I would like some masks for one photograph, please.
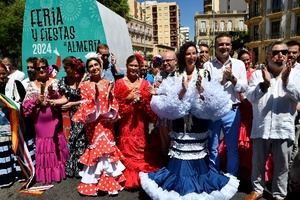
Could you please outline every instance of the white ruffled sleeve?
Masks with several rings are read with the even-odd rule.
[[[151,100],[151,109],[161,118],[165,118],[171,120],[177,119],[182,117],[189,113],[191,106],[192,93],[190,89],[188,89],[182,100],[179,100],[178,95],[178,94],[182,87],[182,78],[180,77],[168,77],[168,78],[164,80],[158,89],[157,92],[158,95],[154,95]]]
[[[217,120],[221,118],[231,110],[232,106],[229,95],[225,92],[223,88],[218,82],[214,81],[207,81],[205,78],[202,82],[202,87],[204,88],[204,92],[202,94],[203,98],[200,98],[198,91],[195,91],[195,96],[191,109],[191,113],[198,118],[207,119],[213,120],[213,121]]]

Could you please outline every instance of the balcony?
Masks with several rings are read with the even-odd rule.
[[[300,35],[300,28],[298,28],[298,30],[291,31],[291,37],[299,37]]]
[[[169,9],[169,11],[176,11],[176,6],[170,6]]]
[[[272,33],[270,36],[271,39],[278,39],[282,37],[283,36],[279,33]]]
[[[170,35],[173,36],[177,36],[177,33],[175,31],[171,31]]]
[[[250,41],[259,41],[263,38],[258,34],[254,34],[250,37]]]
[[[285,38],[284,37],[284,33],[282,32],[276,31],[278,32],[273,32],[270,34],[266,34],[265,37],[266,40],[275,39]]]
[[[281,12],[284,10],[284,6],[282,3],[281,6],[273,7],[271,9],[267,9],[266,12],[267,14],[271,14]]]
[[[199,36],[207,36],[207,32],[199,32]]]

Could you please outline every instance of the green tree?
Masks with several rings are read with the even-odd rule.
[[[96,0],[99,2],[110,9],[118,14],[122,17],[126,18],[128,17],[129,9],[128,1],[126,0]]]
[[[5,2],[1,1],[0,4],[1,9],[0,10],[0,47],[1,53],[5,56],[9,56],[13,58],[20,59],[21,57],[22,35],[23,16],[24,14],[25,0],[16,0],[12,1],[9,1]]]
[[[232,44],[232,48],[234,51],[239,50],[245,46],[245,43],[248,43],[250,41],[249,34],[248,32],[236,31],[230,31],[229,33],[232,37],[233,39]]]

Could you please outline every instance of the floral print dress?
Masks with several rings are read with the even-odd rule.
[[[82,170],[82,165],[79,161],[80,156],[83,154],[87,146],[87,141],[84,130],[83,123],[71,121],[70,120],[76,112],[78,108],[78,106],[73,106],[68,112],[64,112],[63,115],[63,120],[69,122],[69,123],[67,127],[65,122],[64,125],[64,132],[66,128],[67,130],[68,128],[70,134],[67,136],[69,153],[69,157],[66,163],[66,169],[65,167],[66,174],[67,176],[72,177],[79,177],[79,171]],[[80,94],[80,89],[78,88],[71,88],[68,84],[67,80],[64,76],[58,83],[59,91],[69,99],[69,102],[73,102],[78,101],[81,99]]]

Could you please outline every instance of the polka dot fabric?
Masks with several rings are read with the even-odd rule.
[[[112,194],[116,194],[124,188],[125,179],[122,172],[125,168],[121,161],[123,157],[122,153],[117,147],[114,140],[113,127],[113,122],[108,120],[103,115],[112,109],[118,112],[118,105],[113,96],[109,101],[108,96],[109,85],[108,81],[103,81],[97,91],[95,83],[87,81],[81,85],[81,89],[82,103],[75,114],[72,120],[84,123],[89,144],[83,155],[80,157],[79,161],[84,165],[84,169],[79,173],[82,178],[81,182],[78,186],[77,189],[80,194],[90,196],[97,196],[97,192],[100,190]],[[98,111],[100,115],[97,114]]]

